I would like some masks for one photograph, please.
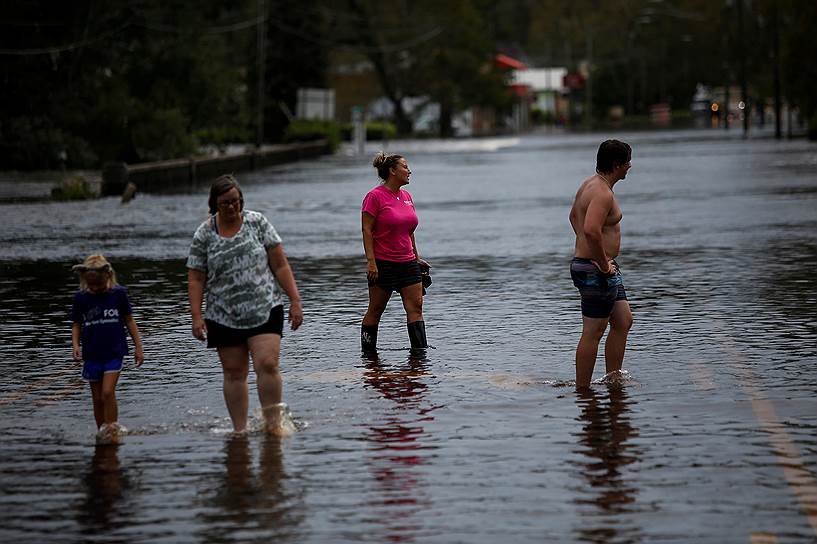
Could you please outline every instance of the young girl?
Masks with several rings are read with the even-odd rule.
[[[80,290],[75,294],[72,311],[72,339],[74,360],[84,360],[82,377],[89,381],[92,394],[94,415],[101,439],[118,433],[120,427],[117,422],[118,412],[115,391],[124,356],[128,354],[125,327],[127,327],[134,344],[136,366],[140,366],[145,358],[138,328],[134,320],[126,289],[116,283],[116,275],[109,262],[101,255],[90,255],[82,264],[72,267],[80,276]]]

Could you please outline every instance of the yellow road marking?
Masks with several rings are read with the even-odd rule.
[[[797,447],[778,418],[772,401],[764,397],[760,391],[752,384],[758,381],[752,371],[743,364],[743,359],[735,344],[734,340],[730,335],[723,332],[717,322],[714,322],[722,340],[721,345],[731,358],[732,366],[738,371],[740,384],[749,396],[754,414],[761,426],[768,434],[768,440],[778,458],[778,463],[783,470],[785,478],[795,495],[813,531],[817,536],[817,482],[806,467]]]
[[[59,390],[44,398],[37,400],[33,403],[37,406],[43,406],[60,400],[78,391],[85,383],[82,379],[78,379],[65,388]]]
[[[751,402],[753,410],[762,427],[769,435],[769,441],[778,457],[786,479],[793,490],[816,536],[817,534],[817,483],[809,470],[805,468],[804,462],[797,447],[778,419],[773,403],[767,399],[761,397],[752,385],[744,384],[744,388],[751,394]]]
[[[774,534],[762,532],[755,532],[750,535],[750,544],[778,544],[778,539]]]
[[[46,377],[31,383],[12,393],[1,399],[0,400],[0,406],[12,403],[23,398],[32,392],[38,389],[64,379],[68,376],[69,372],[64,372],[60,374]],[[76,370],[72,368],[70,374],[74,374]]]
[[[711,371],[710,367],[699,361],[696,361],[690,365],[691,375],[694,385],[699,391],[707,391],[716,389],[716,385],[713,372]]]

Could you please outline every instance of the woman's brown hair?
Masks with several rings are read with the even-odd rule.
[[[238,191],[240,199],[240,208],[243,212],[244,199],[243,201],[243,193],[237,181],[234,176],[230,174],[226,174],[219,177],[212,183],[208,201],[209,210],[211,215],[215,215],[218,210],[217,198],[234,188]]]
[[[404,157],[398,154],[391,154],[387,155],[382,151],[375,156],[372,164],[376,168],[379,177],[383,180],[387,180],[390,174],[390,170],[396,166],[399,160],[403,159]]]

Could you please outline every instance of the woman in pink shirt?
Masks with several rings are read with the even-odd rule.
[[[418,222],[411,195],[401,188],[409,183],[411,172],[405,159],[401,155],[380,153],[374,159],[373,164],[383,182],[369,192],[363,200],[362,211],[363,242],[367,260],[367,274],[369,289],[369,305],[362,322],[361,333],[361,348],[366,353],[375,353],[379,321],[394,290],[400,293],[406,313],[408,333],[412,349],[428,347],[422,310],[423,294],[421,267],[431,266],[419,257],[414,235]]]

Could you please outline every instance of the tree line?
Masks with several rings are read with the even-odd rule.
[[[815,44],[810,32],[817,20],[817,3],[805,0],[242,0],[227,2],[211,0],[79,0],[75,1],[32,0],[6,5],[0,23],[0,168],[97,167],[107,161],[137,162],[189,155],[205,145],[280,141],[289,122],[298,87],[326,87],[333,58],[363,59],[371,66],[381,94],[392,103],[398,133],[409,134],[412,119],[403,106],[406,97],[424,97],[440,105],[440,135],[450,134],[452,117],[475,104],[503,111],[511,106],[503,72],[490,61],[500,51],[534,66],[565,66],[571,71],[583,70],[589,75],[588,99],[593,117],[602,118],[611,105],[621,105],[628,115],[643,114],[654,102],[668,102],[678,109],[686,109],[697,82],[718,86],[748,81],[752,101],[772,100],[776,89],[809,120],[817,116]]]

